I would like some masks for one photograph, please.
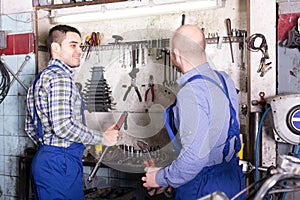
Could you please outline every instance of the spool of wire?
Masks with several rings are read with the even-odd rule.
[[[0,70],[1,74],[0,81],[0,104],[1,104],[7,95],[10,88],[10,76],[7,70],[4,66],[2,62],[0,62]]]

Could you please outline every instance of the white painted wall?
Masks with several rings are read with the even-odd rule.
[[[27,12],[33,11],[32,2],[32,0],[1,0],[0,2],[1,4],[0,9],[1,7],[0,14],[11,14]]]
[[[261,52],[250,52],[250,66],[249,70],[250,80],[250,100],[260,100],[259,92],[265,92],[265,98],[271,97],[276,94],[276,73],[277,63],[276,55],[277,57],[276,48],[277,41],[276,38],[276,2],[273,0],[266,0],[262,1],[256,0],[250,0],[250,26],[249,35],[257,33],[263,34],[266,38],[269,50],[270,59],[266,62],[272,62],[272,68],[264,77],[260,77],[258,72],[256,72],[260,63],[260,60],[262,56]],[[261,111],[260,106],[251,106],[251,112]]]

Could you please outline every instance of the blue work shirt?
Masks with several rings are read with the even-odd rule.
[[[209,65],[206,63],[188,72],[180,77],[177,82],[180,88],[176,98],[176,103],[173,109],[175,126],[178,131],[176,136],[178,141],[180,141],[181,149],[178,157],[168,166],[158,171],[156,175],[156,180],[159,185],[164,187],[171,186],[176,188],[188,182],[197,176],[197,175],[204,167],[211,166],[222,163],[223,159],[223,151],[228,134],[229,122],[230,117],[229,102],[225,93],[215,83],[202,79],[198,79],[188,82],[188,79],[198,74],[209,77],[215,81],[223,88],[221,81],[218,76]],[[220,72],[226,82],[228,89],[230,99],[238,117],[238,98],[234,83],[225,72]],[[230,149],[225,161],[230,161],[235,154],[234,145],[235,137],[230,140]]]

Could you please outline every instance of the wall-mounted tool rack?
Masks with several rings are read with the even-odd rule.
[[[140,46],[144,48],[154,48],[165,49],[169,49],[169,39],[158,39],[154,40],[149,40],[133,41],[125,42],[111,43],[103,45],[97,46],[91,46],[90,50],[92,51],[95,50],[99,51],[99,50],[103,51],[107,51],[115,49],[119,49],[124,46],[136,46],[136,47]],[[207,45],[208,44],[216,44],[221,41],[219,41],[219,37],[214,37],[210,38],[206,38]],[[232,36],[231,39],[233,43],[237,43],[244,42],[244,37],[242,36]],[[47,47],[43,46],[39,46],[38,49],[39,51],[43,51],[47,52]],[[222,43],[229,43],[229,41],[228,37],[223,37]]]
[[[115,49],[119,49],[124,46],[136,46],[137,49],[140,45],[143,48],[148,48],[169,49],[169,39],[157,39],[156,40],[152,40],[132,41],[126,42],[110,43],[105,45],[95,46],[90,46],[93,47],[89,50],[97,50],[106,51]],[[237,43],[244,42],[244,37],[242,36],[232,36],[231,39],[233,43]],[[206,38],[207,45],[208,44],[216,44],[221,41],[219,41],[219,37],[215,37],[211,38]],[[229,43],[229,41],[228,37],[223,37],[222,43]]]

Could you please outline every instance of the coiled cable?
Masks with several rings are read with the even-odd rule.
[[[10,88],[10,76],[7,70],[2,62],[0,62],[0,70],[1,74],[0,85],[0,104],[1,104],[7,95]]]
[[[266,59],[269,59],[268,48],[267,42],[265,37],[264,35],[259,33],[256,33],[248,37],[247,40],[247,46],[248,50],[255,52],[260,51],[263,53],[263,57]],[[262,40],[261,41],[260,45],[256,46],[257,42],[255,41],[258,39]]]

